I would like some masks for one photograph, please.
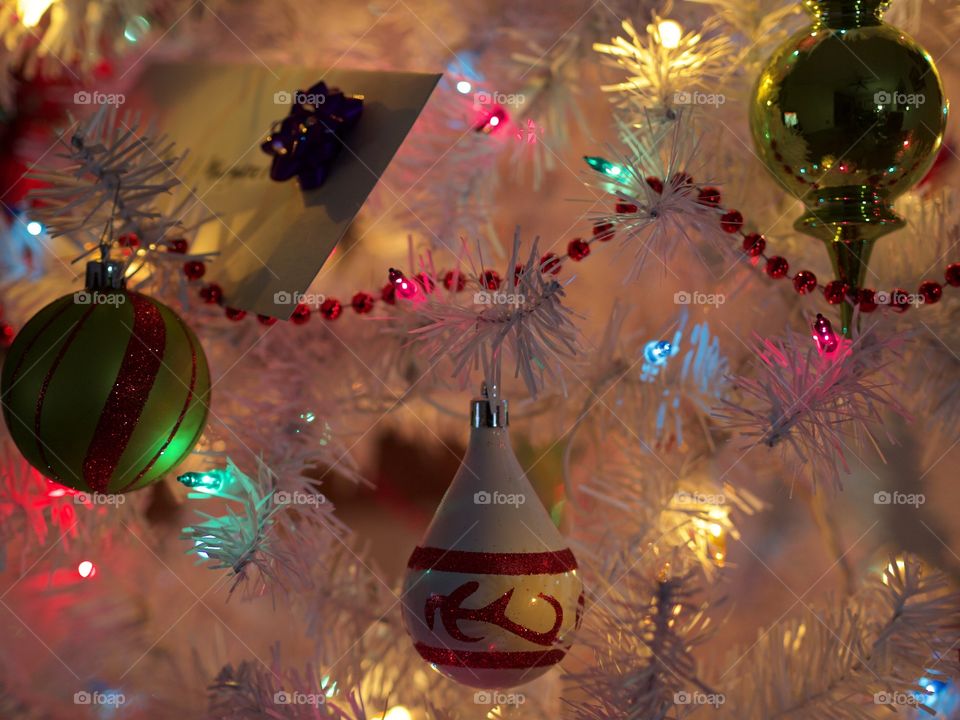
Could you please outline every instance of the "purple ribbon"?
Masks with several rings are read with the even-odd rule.
[[[286,181],[296,176],[302,190],[313,190],[323,185],[330,173],[332,164],[344,145],[343,136],[353,128],[360,118],[363,108],[363,98],[348,97],[336,88],[329,90],[322,80],[305,92],[298,90],[291,98],[291,108],[288,116],[274,124],[261,149],[273,157],[270,176],[274,181]],[[276,97],[282,97],[284,93],[278,93]]]

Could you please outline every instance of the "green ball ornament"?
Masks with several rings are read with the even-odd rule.
[[[193,331],[167,306],[143,294],[120,288],[77,293],[59,298],[42,309],[18,333],[5,358],[0,385],[4,420],[15,443],[28,462],[46,477],[80,492],[122,493],[150,485],[181,462],[199,439],[206,421],[211,387],[206,357]]]
[[[852,288],[861,288],[873,241],[905,224],[892,208],[893,200],[916,184],[931,166],[942,141],[948,109],[939,75],[928,53],[905,33],[881,20],[888,3],[881,0],[803,0],[814,23],[790,38],[776,51],[758,77],[750,110],[751,131],[760,157],[779,182],[806,206],[807,211],[795,224],[796,229],[826,242],[837,277]],[[844,303],[844,331],[849,333],[850,304]]]

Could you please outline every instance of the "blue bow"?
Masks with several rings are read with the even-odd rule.
[[[296,176],[303,191],[315,189],[323,185],[329,175],[332,164],[344,145],[343,136],[356,125],[362,113],[363,97],[347,97],[337,89],[329,90],[322,80],[305,92],[298,90],[292,97],[290,115],[275,124],[260,148],[273,158],[269,177],[276,181],[286,181]]]

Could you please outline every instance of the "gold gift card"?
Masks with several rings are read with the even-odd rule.
[[[157,64],[147,69],[131,101],[182,149],[190,152],[176,174],[194,193],[198,208],[218,218],[201,226],[191,250],[220,252],[204,278],[222,286],[226,306],[286,319],[294,309],[291,299],[305,292],[360,209],[421,112],[441,75],[435,74],[331,70],[321,77],[311,69],[236,65]],[[314,190],[302,191],[296,178],[281,183],[269,179],[272,158],[260,148],[273,123],[288,116],[294,92],[306,92],[320,80],[349,96],[363,96],[363,113],[357,125],[343,136],[344,145],[324,185]]]

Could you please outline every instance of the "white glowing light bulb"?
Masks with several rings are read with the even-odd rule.
[[[679,47],[683,33],[682,27],[676,21],[667,19],[659,22],[657,28],[661,46],[668,49],[675,49]]]
[[[460,80],[462,81],[457,82],[456,87],[457,91],[463,94],[468,94],[472,89],[471,83],[465,80]]]
[[[35,27],[40,21],[47,10],[52,4],[53,0],[19,0],[17,4],[18,14],[24,27]]]
[[[31,221],[27,223],[26,228],[28,233],[33,236],[37,236],[41,234],[43,230],[42,224],[36,221]]]
[[[83,578],[88,578],[93,577],[96,573],[96,567],[91,561],[85,560],[78,564],[77,570],[79,575]]]

